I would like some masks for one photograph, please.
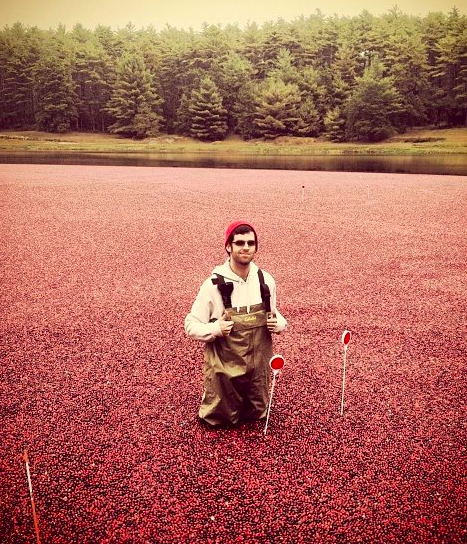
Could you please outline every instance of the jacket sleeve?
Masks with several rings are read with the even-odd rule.
[[[271,309],[272,313],[276,316],[277,320],[277,324],[273,332],[276,333],[281,333],[285,329],[287,325],[287,321],[282,315],[277,308],[277,292],[276,285],[274,280],[270,275],[271,305]]]
[[[196,340],[207,342],[211,342],[217,337],[223,336],[222,335],[218,320],[212,322],[215,305],[211,285],[211,281],[207,280],[201,287],[191,309],[190,313],[186,316],[184,324],[185,333],[190,337]]]

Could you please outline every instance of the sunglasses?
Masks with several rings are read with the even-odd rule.
[[[256,242],[252,240],[246,241],[242,241],[238,240],[240,241],[234,241],[233,244],[238,247],[243,247],[246,245],[249,247],[254,247],[256,246]]]

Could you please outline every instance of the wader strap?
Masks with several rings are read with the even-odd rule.
[[[233,283],[229,282],[226,283],[224,277],[216,273],[217,278],[213,278],[212,281],[214,285],[217,285],[220,292],[225,309],[228,309],[232,307],[231,300],[231,296],[234,287]]]
[[[271,312],[270,298],[271,296],[269,286],[265,283],[264,276],[264,275],[261,269],[258,269],[258,277],[259,277],[261,297],[265,307],[266,312],[269,313]]]
[[[233,283],[229,282],[225,282],[224,277],[216,273],[217,278],[212,279],[213,284],[218,286],[219,291],[220,291],[223,303],[225,308],[228,309],[232,307],[231,300],[231,295],[233,291]],[[266,312],[271,313],[270,297],[271,297],[269,286],[265,282],[263,273],[261,269],[258,269],[258,274],[260,285],[260,289],[261,297],[265,307]]]

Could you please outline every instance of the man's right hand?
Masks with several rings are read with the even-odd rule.
[[[222,316],[219,320],[219,324],[222,334],[224,337],[229,335],[232,329],[234,323],[231,319],[231,317],[228,311],[224,309],[224,312]]]

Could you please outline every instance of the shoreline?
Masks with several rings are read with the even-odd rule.
[[[453,128],[449,129],[414,129],[379,143],[331,142],[318,138],[281,137],[273,141],[254,140],[244,141],[236,137],[231,137],[223,141],[203,142],[189,138],[171,135],[163,135],[142,140],[134,140],[101,133],[86,133],[74,132],[62,134],[54,134],[37,131],[18,131],[8,130],[0,131],[0,153],[4,155],[10,153],[45,153],[58,152],[100,154],[142,154],[177,155],[186,154],[207,155],[265,156],[381,156],[466,155],[467,162],[467,128]]]

